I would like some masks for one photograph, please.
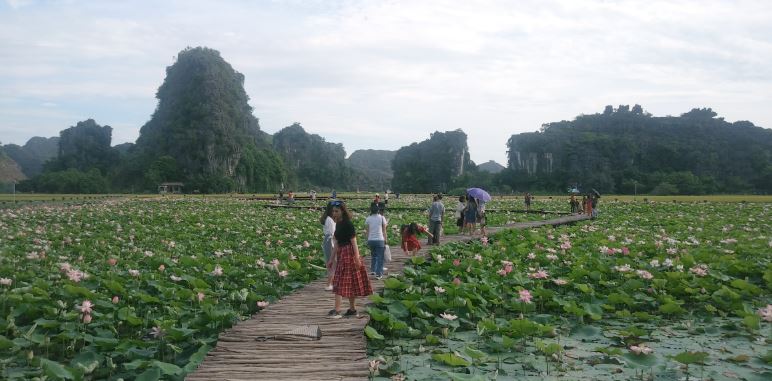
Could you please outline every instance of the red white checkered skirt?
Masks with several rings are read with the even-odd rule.
[[[373,293],[371,284],[368,278],[365,266],[358,267],[355,261],[355,255],[357,255],[354,250],[353,245],[349,244],[336,248],[336,263],[333,287],[333,292],[337,295],[344,297],[357,297],[370,295]]]

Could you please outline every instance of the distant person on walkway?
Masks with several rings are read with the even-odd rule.
[[[377,205],[372,205],[370,209],[370,214],[365,221],[365,235],[367,240],[367,244],[371,253],[371,262],[370,275],[374,275],[380,280],[383,276],[384,255],[387,238],[387,223],[385,217],[380,214]]]
[[[332,199],[336,199],[337,198],[337,194],[336,190],[333,189],[331,193],[331,197]]]
[[[442,231],[442,226],[445,210],[444,204],[442,202],[442,195],[438,194],[433,197],[433,201],[429,211],[429,218],[430,222],[429,229],[430,234],[428,242],[428,245],[439,244],[440,238]]]
[[[456,224],[459,228],[459,231],[463,230],[464,224],[464,217],[463,213],[466,206],[465,201],[466,203],[466,197],[463,195],[459,196],[459,197],[454,216],[456,219]]]
[[[356,297],[364,297],[372,294],[372,287],[367,276],[367,272],[357,246],[356,230],[351,220],[351,215],[343,202],[339,200],[331,201],[333,207],[332,216],[336,223],[336,229],[333,236],[336,249],[335,261],[334,265],[335,271],[333,283],[333,291],[335,295],[335,302],[334,309],[330,311],[328,315],[333,318],[348,317],[357,317],[356,302]],[[349,299],[349,309],[342,316],[340,311],[343,296]]]
[[[406,256],[416,255],[417,251],[421,249],[420,243],[417,237],[417,234],[424,233],[431,237],[431,234],[426,227],[423,226],[416,223],[401,225],[400,231],[402,240],[401,245],[403,251]]]
[[[477,221],[480,226],[480,232],[482,236],[487,236],[487,231],[486,229],[487,223],[485,207],[485,202],[481,200],[478,200],[477,217]]]
[[[524,195],[524,199],[525,207],[526,211],[530,211],[531,203],[532,199],[532,195],[528,192],[527,191]]]
[[[591,214],[590,214],[592,219],[595,219],[597,216],[598,210],[597,212],[597,207],[599,200],[600,197],[596,194],[592,194],[591,197]]]
[[[464,210],[464,231],[471,236],[474,232],[476,227],[477,219],[477,207],[478,205],[476,199],[467,194],[467,200],[466,206]]]
[[[374,198],[370,205],[370,208],[376,207],[377,208],[379,213],[382,215],[385,209],[385,204],[381,199],[380,195],[376,193]]]
[[[583,196],[583,206],[584,212],[587,216],[591,216],[592,214],[592,206],[591,195],[588,194]]]
[[[569,203],[570,201],[570,210],[572,214],[578,213],[578,200],[577,200],[575,195],[571,193]]]
[[[332,216],[333,208],[332,201],[326,205],[325,210],[320,219],[320,222],[323,226],[323,240],[322,245],[326,267],[327,267],[327,286],[325,290],[329,291],[333,290],[334,268],[334,244],[333,235],[336,228],[336,224]]]
[[[293,191],[289,191],[287,197],[287,203],[290,204],[294,204],[295,200],[294,197],[294,193]]]

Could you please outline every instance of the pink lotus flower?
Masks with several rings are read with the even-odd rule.
[[[455,266],[459,266],[461,264],[461,260],[457,258],[453,260],[453,265]]]
[[[639,277],[643,279],[649,280],[653,278],[653,275],[649,272],[645,270],[637,270],[636,272]]]
[[[78,308],[82,313],[86,314],[90,314],[92,311],[93,303],[89,300],[84,300],[80,306]]]
[[[441,313],[440,316],[441,317],[444,319],[451,321],[457,319],[457,316],[452,314],[446,313]]]
[[[67,272],[67,277],[72,281],[77,283],[81,281],[84,277],[86,275],[82,272],[76,269],[72,269]]]
[[[0,285],[6,286],[10,286],[12,283],[13,282],[12,279],[8,278],[0,278]]]
[[[89,314],[85,314],[82,316],[82,320],[84,324],[89,324],[92,320],[92,316]]]
[[[113,296],[112,299],[112,303],[114,304],[118,304],[120,299],[119,298],[118,296]]]
[[[462,283],[460,279],[460,278],[457,277],[453,279],[452,283],[457,286],[458,286]]]
[[[506,276],[508,274],[506,270],[504,269],[500,269],[500,270],[496,272],[501,276]]]
[[[202,292],[198,292],[196,296],[198,301],[201,302],[204,300],[205,296],[206,295]]]
[[[622,247],[621,250],[623,255],[629,255],[630,253],[630,252],[629,248],[625,246],[626,247]]]
[[[71,270],[71,266],[69,263],[65,262],[66,263],[61,263],[59,264],[60,268],[60,271],[65,273],[70,271]]]
[[[482,256],[480,254],[476,254],[474,257],[474,259],[480,262],[482,262]]]
[[[707,275],[708,273],[708,269],[707,265],[703,264],[699,264],[691,268],[690,269],[689,271],[693,273],[697,276],[699,277],[703,277]]]
[[[637,355],[647,355],[653,352],[653,349],[649,347],[642,343],[643,344],[641,344],[637,346],[630,346],[629,350]]]
[[[111,266],[115,266],[117,264],[118,260],[115,258],[112,258],[108,259],[108,264]]]
[[[221,266],[217,265],[216,266],[212,272],[210,273],[214,276],[222,276],[223,274],[223,270]]]
[[[373,360],[369,361],[369,369],[371,373],[372,373],[378,370],[380,365],[380,360]]]
[[[480,240],[483,246],[488,246],[489,242],[488,237],[486,236],[482,236]]]
[[[287,270],[283,270],[279,272],[278,275],[283,278],[288,276],[288,274],[289,274]]]
[[[532,252],[528,254],[527,257],[530,260],[532,260],[536,258],[536,255]]]
[[[128,270],[128,272],[131,276],[135,277],[139,277],[140,276],[140,272],[139,271],[134,269],[132,269]]]
[[[554,283],[557,285],[564,285],[568,283],[566,280],[558,278],[559,279],[554,279],[553,282]]]
[[[308,241],[304,241],[303,243],[303,247],[306,248],[310,247],[310,243]]]
[[[165,269],[165,265],[163,264],[161,264],[158,268],[159,271],[163,272]]]
[[[177,282],[181,281],[182,279],[183,278],[173,275],[171,275],[170,278],[172,281]]]
[[[436,292],[442,294],[440,293],[445,293],[446,290],[444,288],[437,286],[434,287],[434,288]]]
[[[550,275],[544,270],[537,270],[539,271],[529,274],[528,276],[533,279],[545,279]]]
[[[262,308],[260,309],[267,307],[269,304],[269,302],[265,301],[259,301],[255,304],[257,304],[257,307]]]
[[[519,291],[519,300],[524,303],[528,304],[531,303],[532,296],[530,292],[528,290],[524,289]]]
[[[772,322],[772,304],[768,304],[765,308],[760,308],[757,312],[758,315],[764,320],[768,322]]]

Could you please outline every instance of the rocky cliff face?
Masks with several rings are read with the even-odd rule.
[[[7,156],[0,153],[0,183],[10,183],[16,181],[16,182],[27,179],[26,175],[21,171],[21,167],[13,160]]]

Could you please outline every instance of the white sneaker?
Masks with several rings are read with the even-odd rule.
[[[385,272],[389,269],[385,267],[383,267],[382,271],[383,269],[383,272]]]
[[[333,289],[333,285],[329,284],[331,285],[327,285],[324,289],[326,291],[332,291]]]

